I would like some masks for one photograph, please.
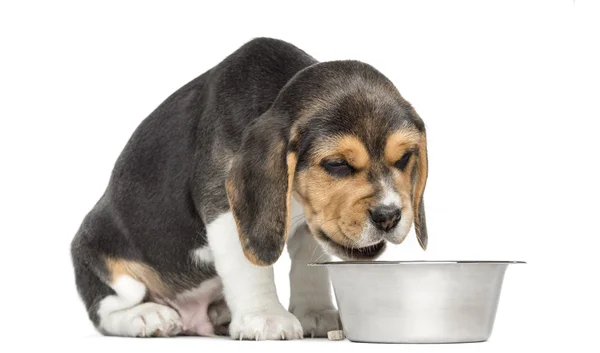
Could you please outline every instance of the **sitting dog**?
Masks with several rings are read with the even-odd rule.
[[[173,93],[137,127],[116,162],[105,192],[83,220],[70,246],[77,290],[97,331],[105,335],[127,336],[228,335],[236,339],[271,340],[326,336],[327,331],[342,328],[332,298],[326,269],[306,266],[312,261],[377,259],[388,243],[401,244],[414,223],[416,235],[423,250],[428,246],[423,197],[427,176],[426,130],[420,117],[385,76],[368,64],[355,61],[320,62],[291,44],[276,39],[258,38],[245,44],[217,65]],[[272,265],[279,259],[286,244],[291,258],[291,296],[288,311],[282,305],[277,296]]]

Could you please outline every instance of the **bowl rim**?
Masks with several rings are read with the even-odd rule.
[[[412,260],[394,261],[387,260],[383,261],[334,261],[322,262],[308,263],[309,266],[352,265],[405,265],[416,264],[420,265],[437,264],[526,264],[526,261],[509,261],[487,260]]]

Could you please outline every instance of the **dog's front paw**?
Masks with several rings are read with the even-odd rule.
[[[303,332],[301,324],[296,317],[283,308],[279,309],[247,313],[238,316],[234,314],[234,316],[229,326],[229,332],[231,337],[235,339],[268,340],[299,339],[303,338]]]
[[[293,312],[294,314],[299,320],[302,326],[305,337],[327,337],[328,331],[335,330],[341,330],[341,322],[339,316],[338,311],[334,309],[316,310],[304,310],[300,309]]]

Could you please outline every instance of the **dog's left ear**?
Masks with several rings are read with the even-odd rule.
[[[428,173],[428,158],[427,151],[426,138],[423,134],[418,150],[418,155],[415,170],[413,193],[413,209],[415,230],[418,241],[423,250],[427,250],[428,238],[426,220],[423,196],[426,184]]]
[[[234,159],[226,181],[226,189],[231,209],[236,223],[241,244],[246,258],[254,264],[261,266],[269,266],[275,263],[281,255],[286,241],[290,218],[290,199],[296,164],[296,153],[288,152],[289,130],[289,119],[278,116],[273,111],[268,111],[255,121],[249,128]]]

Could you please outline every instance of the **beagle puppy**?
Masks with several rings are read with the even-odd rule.
[[[116,162],[104,194],[84,218],[70,246],[77,290],[92,323],[101,334],[120,336],[228,335],[235,339],[269,340],[298,339],[307,336],[325,337],[328,331],[342,328],[332,298],[326,269],[306,266],[310,261],[328,261],[334,256],[347,260],[376,260],[388,243],[401,244],[413,224],[422,249],[427,247],[427,236],[423,197],[427,176],[427,148],[424,122],[388,79],[370,65],[356,61],[319,62],[290,43],[268,38],[257,38],[243,45],[223,61],[174,92],[143,121],[130,138]],[[291,296],[288,310],[278,300],[272,266],[281,255],[286,243],[291,259]]]

